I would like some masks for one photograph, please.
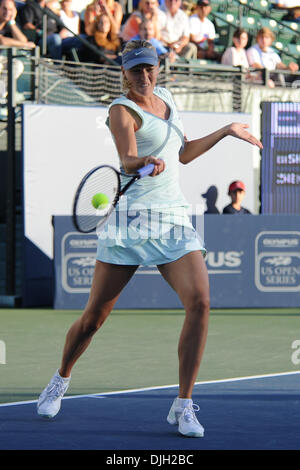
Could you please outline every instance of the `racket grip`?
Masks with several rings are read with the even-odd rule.
[[[152,173],[154,169],[155,165],[153,164],[149,164],[139,169],[137,172],[139,174],[140,178],[142,178]]]

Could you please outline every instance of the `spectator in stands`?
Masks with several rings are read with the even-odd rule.
[[[291,62],[287,65],[282,62],[280,57],[274,49],[270,47],[275,39],[273,32],[269,28],[264,27],[257,32],[256,39],[257,43],[251,47],[247,51],[247,56],[249,64],[251,67],[259,69],[266,69],[271,71],[278,70],[289,70],[292,72],[298,71],[299,67],[295,62]],[[273,73],[268,83],[268,87],[275,88],[275,83],[273,79],[274,74]]]
[[[61,60],[64,53],[68,53],[71,49],[75,48],[75,49],[79,48],[83,45],[80,40],[74,37],[66,37],[66,30],[61,19],[52,10],[47,7],[46,0],[36,0],[36,2],[31,2],[25,5],[20,12],[20,17],[23,31],[28,37],[33,38],[34,42],[40,46],[42,46],[43,24],[43,17],[44,11],[47,15],[47,52],[50,57],[55,60]]]
[[[17,25],[15,20],[17,13],[17,11],[14,0],[0,0],[0,46],[14,47],[27,48],[31,49],[35,47],[34,43],[29,41]],[[7,93],[7,58],[5,54],[1,54],[0,57],[0,98],[4,98]],[[15,80],[24,72],[24,66],[21,60],[14,59],[13,71]]]
[[[59,18],[46,6],[46,0],[36,0],[36,2],[32,2],[25,4],[25,5],[20,12],[20,19],[24,33],[27,37],[31,39],[40,46],[42,45],[43,23],[43,9],[47,12],[51,12],[51,17],[47,15],[47,50],[50,56],[55,59],[61,59],[61,45],[62,39],[58,33],[64,28],[59,22]]]
[[[16,24],[15,18],[16,20],[17,11],[16,6],[14,0],[0,0],[0,45],[5,46],[21,47],[28,48],[35,48],[35,43],[30,41],[26,37]]]
[[[121,43],[118,34],[118,28],[116,24],[112,19],[112,15],[108,9],[97,17],[94,22],[94,27],[93,36],[89,36],[89,41],[101,51],[105,55],[101,57],[86,47],[82,51],[80,55],[81,60],[86,62],[101,63],[103,64],[108,62],[104,59],[107,57],[113,60],[117,59],[118,54],[121,49]]]
[[[190,40],[197,45],[197,58],[202,59],[214,60],[219,61],[221,57],[214,49],[214,40],[216,36],[215,28],[213,23],[207,18],[211,11],[211,7],[210,0],[198,0],[195,12],[195,14],[191,15],[189,19],[190,33]]]
[[[84,25],[85,33],[89,36],[93,36],[95,29],[95,20],[98,21],[98,17],[102,14],[103,8],[106,8],[110,11],[113,24],[114,31],[120,31],[120,29],[123,17],[123,12],[122,7],[120,3],[114,0],[95,0],[87,6],[84,15]]]
[[[223,214],[243,215],[250,214],[252,213],[249,210],[241,206],[243,200],[245,196],[245,184],[241,181],[235,181],[230,184],[228,191],[228,195],[229,195],[231,199],[231,203],[224,208],[223,210]]]
[[[66,53],[67,54],[74,48],[78,53],[84,46],[84,45],[80,38],[86,39],[88,37],[84,34],[80,34],[80,17],[78,12],[72,10],[72,0],[60,0],[61,10],[60,8],[59,15],[62,23],[65,27],[60,32],[60,36],[62,39],[61,52],[62,54]]]
[[[160,39],[161,34],[161,30],[164,25],[166,21],[166,15],[159,7],[158,0],[140,0],[138,5],[138,9],[131,14],[125,23],[122,29],[121,36],[124,42],[126,42],[130,40],[139,33],[139,26],[144,19],[148,19],[152,20],[155,30],[155,38]]]
[[[72,0],[61,0],[60,5],[61,5],[61,9],[60,10],[59,15],[64,25],[74,33],[77,35],[81,34],[80,33],[80,17],[78,12],[72,10]],[[65,38],[66,37],[73,37],[72,33],[66,29],[62,32],[61,36]]]
[[[249,65],[247,57],[246,49],[245,49],[248,43],[248,34],[245,29],[239,28],[234,32],[232,42],[233,40],[233,46],[229,48],[223,53],[221,61],[222,65],[241,66],[245,68],[249,68]]]
[[[165,0],[165,5],[162,7],[166,14],[166,21],[161,31],[161,39],[164,45],[175,52],[179,56],[186,58],[186,59],[197,58],[197,47],[194,43],[190,42],[190,35],[189,18],[181,8],[181,0]]]
[[[151,43],[155,47],[158,56],[161,60],[167,57],[169,58],[171,62],[174,62],[176,58],[176,54],[172,51],[169,51],[162,43],[162,42],[155,37],[155,27],[152,20],[146,18],[142,20],[139,26],[139,33],[130,40],[145,40]]]
[[[287,14],[282,17],[281,20],[284,21],[299,23],[300,23],[300,5],[298,7],[290,9]],[[300,4],[300,0],[298,0],[299,4]]]
[[[27,38],[16,24],[17,9],[14,0],[0,0],[0,45],[2,46],[25,47],[31,49],[35,47],[35,44],[27,39]]]

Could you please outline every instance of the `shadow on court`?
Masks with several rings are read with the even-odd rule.
[[[178,434],[176,426],[170,426],[166,421],[166,416],[173,399],[177,393],[177,389],[172,387],[141,391],[67,398],[63,400],[61,412],[51,421],[38,417],[36,413],[36,403],[0,405],[0,429],[1,435],[0,450],[116,450],[219,450],[270,450],[277,449],[294,450],[300,448],[299,433],[300,411],[300,373],[290,373],[264,377],[199,384],[195,386],[194,402],[200,405],[200,413],[195,413],[205,429],[205,438],[186,438]]]

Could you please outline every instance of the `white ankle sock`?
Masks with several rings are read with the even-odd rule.
[[[59,370],[58,368],[55,375],[59,376],[64,382],[69,382],[71,378],[71,376],[67,377],[63,377],[59,374]]]
[[[186,406],[192,403],[192,399],[185,398],[181,398],[177,397],[176,399],[177,401],[177,405],[184,408]]]

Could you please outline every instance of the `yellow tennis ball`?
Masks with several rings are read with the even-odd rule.
[[[94,195],[92,199],[92,204],[94,208],[99,209],[104,209],[109,203],[109,199],[107,195],[103,193],[98,193]]]

